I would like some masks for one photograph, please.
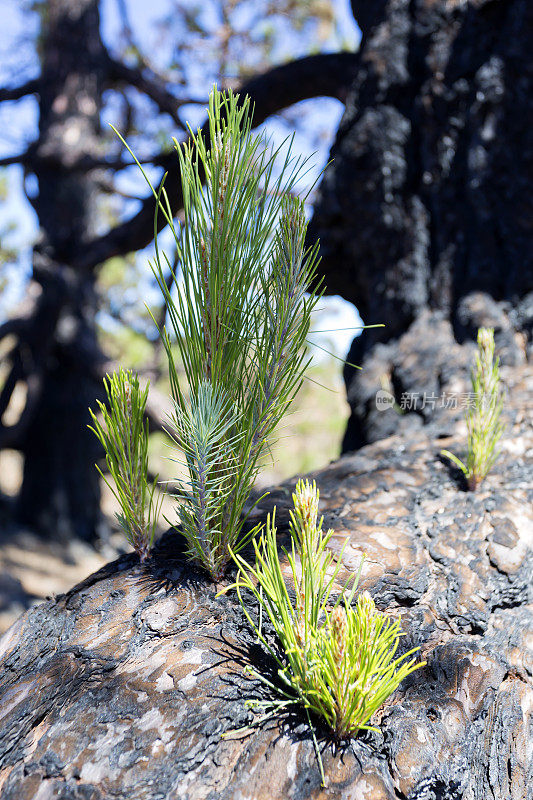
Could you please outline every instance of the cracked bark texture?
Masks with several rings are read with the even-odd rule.
[[[352,0],[353,13],[363,32],[360,63],[318,195],[309,240],[320,237],[323,270],[328,293],[339,294],[357,306],[365,323],[385,323],[385,328],[368,331],[354,341],[347,360],[375,373],[378,367],[382,370],[368,392],[368,375],[346,366],[345,377],[352,413],[342,448],[348,452],[390,433],[375,410],[373,394],[385,381],[399,402],[402,392],[431,391],[447,354],[448,340],[435,337],[431,326],[418,342],[432,338],[435,364],[427,360],[423,373],[401,374],[405,348],[400,341],[422,317],[451,323],[454,343],[475,337],[476,326],[494,323],[507,364],[523,362],[533,320],[533,211],[530,187],[533,176],[533,134],[524,116],[533,98],[533,60],[531,56],[533,5],[527,0],[384,0],[371,3]]]
[[[323,789],[305,718],[295,713],[245,736],[220,737],[246,723],[245,698],[261,696],[257,684],[242,677],[243,664],[250,662],[270,675],[271,665],[253,639],[234,596],[215,598],[216,588],[183,561],[179,534],[165,534],[150,562],[142,566],[135,555],[123,555],[68,592],[27,611],[0,640],[0,797],[4,800],[101,800],[108,798],[215,800],[334,798],[350,800],[527,800],[532,794],[533,663],[532,558],[533,530],[533,428],[527,410],[533,388],[533,369],[524,366],[502,369],[507,391],[505,436],[498,465],[477,493],[463,492],[454,473],[438,455],[442,446],[461,454],[466,432],[461,410],[444,409],[426,426],[373,443],[315,473],[326,523],[336,530],[330,546],[337,554],[348,536],[339,582],[351,575],[366,552],[361,582],[384,612],[402,615],[405,649],[418,644],[427,665],[408,678],[374,720],[382,732],[365,734],[338,749],[320,726],[318,732],[329,785]],[[255,521],[277,504],[281,541],[286,537],[291,482],[275,488],[255,512]]]

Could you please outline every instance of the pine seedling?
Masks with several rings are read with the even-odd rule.
[[[305,160],[293,158],[290,151],[282,157],[263,137],[251,134],[252,114],[249,99],[213,89],[209,103],[209,136],[190,130],[189,143],[177,144],[184,204],[182,225],[175,226],[164,188],[157,192],[158,208],[174,235],[181,274],[176,296],[169,290],[168,273],[173,271],[169,259],[156,247],[155,274],[167,307],[171,331],[160,331],[168,358],[171,389],[175,410],[170,427],[177,444],[182,449],[188,474],[177,495],[179,505],[178,518],[191,557],[216,580],[222,577],[234,551],[238,552],[258,528],[243,536],[243,511],[278,422],[287,411],[300,386],[309,361],[306,342],[312,313],[319,296],[309,287],[316,286],[317,247],[305,249],[306,224],[303,201],[291,196],[307,168]],[[180,379],[175,359],[175,341],[185,377]]]
[[[476,365],[471,374],[471,379],[473,402],[466,410],[465,414],[467,427],[468,445],[466,464],[448,450],[442,450],[441,454],[453,461],[465,475],[469,489],[474,490],[479,486],[494,465],[498,455],[498,443],[502,435],[504,426],[501,420],[503,405],[503,397],[500,385],[499,358],[494,359],[494,330],[489,328],[479,328],[477,338],[478,350],[476,354]]]
[[[278,694],[279,699],[269,701],[248,701],[248,707],[261,713],[258,722],[298,703],[306,710],[312,730],[323,779],[324,775],[311,719],[312,714],[323,719],[338,740],[347,739],[366,729],[376,730],[371,725],[372,716],[396,689],[402,680],[425,663],[416,663],[413,657],[417,647],[398,657],[396,653],[401,634],[401,618],[394,621],[377,610],[368,592],[363,592],[352,607],[361,569],[352,581],[346,584],[337,599],[333,600],[333,587],[341,565],[342,551],[335,562],[327,545],[334,531],[323,532],[323,518],[318,519],[319,494],[315,484],[299,481],[293,495],[294,509],[291,513],[291,547],[285,552],[296,597],[291,597],[279,558],[274,518],[268,520],[265,532],[258,541],[254,540],[255,565],[251,566],[239,555],[234,556],[239,570],[235,583],[225,591],[235,588],[243,611],[258,638],[277,664],[280,686],[276,686],[250,666],[246,671]],[[258,625],[253,621],[249,609],[249,599],[242,592],[246,588],[257,601],[260,613]],[[262,618],[266,615],[271,622],[279,648],[272,645],[263,631]]]
[[[189,478],[187,483],[182,481],[179,510],[179,519],[182,532],[189,546],[189,556],[202,566],[216,579],[221,569],[219,554],[224,551],[227,536],[221,521],[220,508],[228,504],[235,489],[235,478],[238,468],[235,458],[236,440],[231,431],[236,429],[237,420],[225,394],[206,380],[183,408],[177,406],[173,422],[173,436],[184,455]]]
[[[153,543],[162,498],[158,499],[156,492],[157,476],[151,485],[148,481],[148,421],[144,419],[148,390],[148,385],[144,391],[140,389],[138,377],[133,371],[121,369],[103,379],[107,400],[107,405],[97,400],[98,407],[102,420],[89,408],[94,427],[90,426],[104,448],[111,481],[97,468],[119,503],[121,511],[115,515],[129,542],[143,561],[147,558]]]

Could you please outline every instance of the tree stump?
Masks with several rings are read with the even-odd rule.
[[[442,446],[460,454],[466,439],[461,410],[444,410],[427,426],[375,442],[315,473],[326,523],[336,529],[330,545],[337,553],[347,537],[339,583],[355,571],[366,552],[361,587],[370,590],[379,608],[402,618],[404,649],[419,645],[427,665],[408,678],[374,720],[381,733],[365,733],[340,748],[319,724],[316,730],[329,785],[322,789],[312,739],[303,714],[291,713],[250,731],[221,736],[250,722],[244,700],[262,695],[257,683],[242,676],[246,662],[272,675],[272,665],[254,640],[234,595],[215,598],[217,588],[183,560],[178,533],[165,535],[150,562],[142,566],[134,554],[120,557],[68,592],[26,612],[0,640],[0,797],[4,800],[100,800],[110,798],[209,800],[340,798],[344,800],[452,800],[525,800],[532,796],[533,618],[530,605],[533,568],[532,456],[533,433],[527,407],[533,386],[531,367],[504,369],[508,395],[505,412],[507,425],[498,464],[477,493],[466,492],[439,453]],[[276,503],[281,539],[286,534],[291,482],[275,489],[255,512],[262,517]]]

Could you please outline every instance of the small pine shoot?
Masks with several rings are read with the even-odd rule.
[[[189,479],[181,484],[178,513],[181,530],[188,544],[188,556],[200,565],[216,580],[225,567],[224,554],[230,537],[227,528],[228,521],[221,513],[233,500],[239,468],[236,454],[238,443],[236,434],[231,432],[238,429],[238,420],[226,394],[206,380],[183,407],[177,405],[171,428],[172,435],[177,445],[183,453]],[[183,463],[177,458],[172,460]]]
[[[111,481],[97,468],[119,503],[121,510],[116,516],[129,542],[143,561],[147,558],[153,543],[161,501],[156,495],[157,478],[150,484],[148,480],[148,421],[144,419],[148,390],[148,386],[142,392],[136,373],[122,369],[103,379],[108,404],[97,401],[101,419],[89,408],[94,427],[90,426],[104,448]]]
[[[153,269],[167,307],[171,331],[160,330],[168,358],[171,389],[175,409],[170,431],[182,453],[188,476],[177,493],[179,525],[188,545],[188,555],[216,581],[222,577],[233,553],[239,551],[258,529],[243,534],[244,510],[262,462],[269,452],[274,430],[292,402],[302,382],[308,363],[307,342],[312,312],[318,300],[316,274],[319,247],[305,248],[306,224],[303,201],[294,197],[297,182],[307,171],[307,161],[292,157],[289,146],[284,156],[262,136],[252,136],[252,112],[249,99],[215,89],[211,92],[208,111],[209,135],[190,130],[189,142],[177,146],[184,203],[182,224],[175,225],[164,188],[156,192],[158,210],[174,235],[180,274],[175,276],[169,259],[157,248]],[[173,347],[177,346],[185,378],[178,374]],[[169,274],[173,274],[178,290],[175,296],[170,290]]]
[[[501,417],[503,406],[503,397],[500,383],[499,358],[494,359],[494,329],[479,328],[477,338],[478,350],[476,354],[476,365],[471,374],[473,402],[466,410],[466,418],[468,437],[468,447],[466,464],[448,450],[442,450],[441,454],[445,456],[458,466],[465,475],[469,489],[473,491],[479,486],[494,465],[498,455],[498,444],[504,429]]]
[[[269,701],[248,701],[248,707],[262,714],[261,721],[295,704],[301,704],[308,714],[323,779],[324,775],[310,714],[321,717],[340,741],[354,736],[361,730],[372,729],[371,717],[397,688],[402,680],[425,663],[412,658],[415,648],[398,657],[396,653],[401,634],[401,618],[394,621],[377,610],[368,592],[363,592],[352,607],[360,572],[348,583],[336,601],[332,602],[333,585],[340,569],[342,552],[336,561],[327,546],[334,531],[323,532],[323,519],[318,519],[319,493],[314,483],[299,481],[293,495],[294,509],[291,513],[291,548],[286,552],[296,600],[291,599],[279,557],[274,518],[268,520],[265,533],[258,542],[254,540],[255,565],[251,566],[239,555],[234,556],[238,569],[237,581],[225,591],[235,588],[245,615],[260,641],[277,663],[281,686],[277,687],[249,666],[246,671],[277,693],[280,699]],[[275,631],[281,652],[271,646],[262,630],[261,618],[268,617]],[[258,601],[261,621],[256,625],[250,615],[248,598],[241,592],[246,588]]]

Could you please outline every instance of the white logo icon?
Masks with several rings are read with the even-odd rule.
[[[377,391],[375,400],[376,404],[377,411],[384,411],[394,406],[394,396],[389,392],[385,390],[381,389]]]

